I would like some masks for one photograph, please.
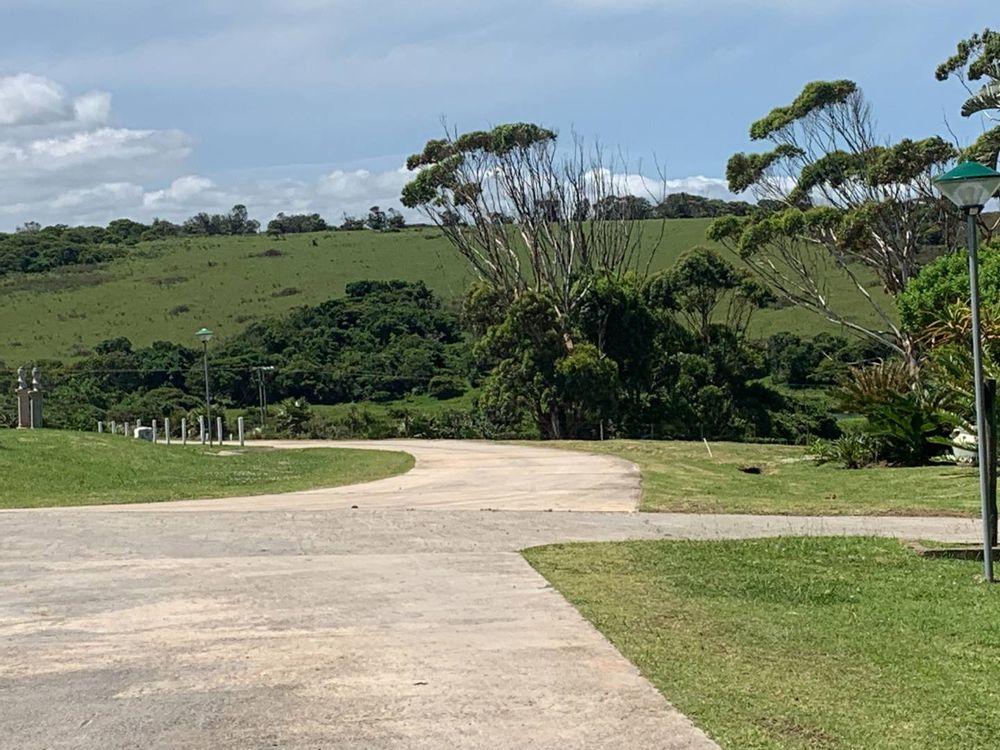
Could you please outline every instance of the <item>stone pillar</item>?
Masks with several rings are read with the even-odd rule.
[[[158,435],[158,421],[155,419],[153,419],[151,424],[152,430],[152,438],[151,442],[156,443]]]
[[[223,443],[223,421],[221,417],[216,417],[216,426],[217,428],[216,432],[218,439],[220,447]]]
[[[30,416],[32,429],[41,429],[43,426],[43,406],[42,385],[40,379],[40,368],[34,367],[32,371],[32,385],[30,393]]]
[[[169,417],[164,417],[164,430],[165,442],[168,447],[171,443],[171,421]]]
[[[17,375],[18,383],[16,391],[17,399],[17,414],[18,418],[17,425],[19,429],[27,428],[31,428],[30,403],[30,391],[24,377],[24,368],[22,367],[17,369]]]
[[[238,433],[239,443],[240,447],[244,447],[245,436],[245,432],[244,417],[240,416],[238,419]]]
[[[112,420],[110,423],[110,430],[112,435],[115,435],[117,431],[117,426],[116,421]]]
[[[186,418],[182,418],[181,423],[181,433],[182,445],[186,446],[188,437],[187,424]]]
[[[200,440],[202,445],[205,445],[207,441],[206,434],[205,424],[206,420],[204,415],[199,415],[198,419],[199,421],[199,426]]]
[[[97,426],[97,430],[100,435],[104,432],[104,424],[102,421],[98,421]]]

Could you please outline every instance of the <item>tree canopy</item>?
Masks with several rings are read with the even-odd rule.
[[[729,216],[715,220],[708,235],[738,254],[767,285],[789,301],[888,346],[906,357],[912,357],[913,343],[909,333],[899,327],[892,310],[870,291],[869,279],[872,275],[890,297],[899,294],[916,274],[928,240],[927,226],[950,222],[953,228],[957,218],[933,190],[932,177],[958,156],[956,149],[937,136],[885,145],[876,132],[871,109],[859,88],[849,80],[810,82],[790,105],[778,107],[750,126],[751,140],[768,140],[774,147],[766,152],[734,154],[727,166],[728,187],[735,193],[749,191],[768,206],[743,217]],[[844,274],[858,293],[854,305],[838,308],[826,290],[831,274]],[[863,325],[854,313],[859,303],[873,309],[881,325]]]

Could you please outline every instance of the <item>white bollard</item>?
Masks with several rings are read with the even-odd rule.
[[[151,424],[152,428],[152,441],[154,444],[157,442],[158,422],[154,419]]]
[[[116,434],[116,422],[111,420],[110,425],[110,430],[112,435]]]
[[[240,416],[238,419],[238,431],[239,443],[240,447],[244,447],[245,438],[245,434],[244,417]]]
[[[186,418],[182,418],[181,423],[181,431],[182,445],[186,446],[188,437],[187,430],[187,422]]]
[[[205,445],[207,441],[205,431],[205,415],[199,415],[199,426],[200,440],[202,445]]]
[[[126,421],[124,424],[124,433],[126,437],[131,437],[132,433],[130,429],[130,423]]]
[[[171,443],[171,422],[169,417],[164,418],[164,428],[165,442],[168,447]]]
[[[221,417],[216,417],[216,433],[220,447],[223,443],[223,437],[224,439],[223,430],[223,421]]]
[[[97,432],[101,435],[104,431],[104,424],[102,421],[98,421],[97,426]]]

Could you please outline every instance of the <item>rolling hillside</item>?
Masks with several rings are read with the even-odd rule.
[[[140,346],[162,339],[196,344],[193,332],[206,325],[223,337],[233,335],[254,320],[342,294],[346,283],[363,279],[422,280],[445,299],[457,300],[472,277],[464,262],[436,229],[415,228],[394,234],[359,232],[329,232],[293,235],[279,241],[265,236],[241,237],[187,238],[139,244],[126,258],[100,266],[64,269],[44,274],[16,275],[0,279],[0,361],[10,366],[47,358],[71,359],[101,340],[124,335]],[[670,220],[652,268],[665,268],[690,247],[703,243],[708,220]],[[755,321],[755,333],[764,336],[784,329],[808,334],[832,329],[813,315],[790,308],[763,311]],[[845,293],[845,281],[831,280],[832,294]],[[660,230],[656,221],[646,234],[651,244]]]

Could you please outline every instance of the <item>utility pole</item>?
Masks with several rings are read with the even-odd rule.
[[[275,370],[275,366],[257,366],[255,370],[257,377],[260,424],[262,430],[266,428],[267,408],[267,393],[266,388],[265,373],[272,372]]]

